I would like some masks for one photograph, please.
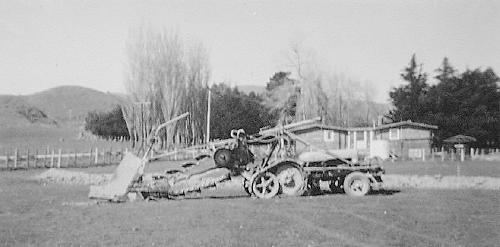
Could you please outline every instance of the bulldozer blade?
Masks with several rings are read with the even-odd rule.
[[[90,186],[89,199],[98,199],[116,201],[120,201],[127,197],[126,196],[128,189],[134,181],[138,179],[139,174],[144,165],[146,161],[140,158],[129,152],[127,152],[122,160],[118,166],[115,170],[113,175],[110,181],[106,184],[98,186]]]

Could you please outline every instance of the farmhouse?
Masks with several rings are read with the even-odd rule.
[[[437,126],[407,121],[386,124],[370,127],[364,127],[346,128],[335,126],[324,125],[319,122],[308,122],[304,124],[295,125],[286,129],[316,147],[325,149],[337,154],[343,158],[352,159],[362,158],[372,156],[380,156],[380,151],[387,153],[386,158],[389,153],[398,157],[405,159],[410,159],[421,158],[426,155],[430,155],[432,140],[432,131],[438,128]],[[307,151],[308,147],[302,142],[295,143],[297,153]],[[271,128],[273,129],[262,130],[260,134],[271,134],[279,130],[279,128]]]
[[[433,131],[437,129],[437,126],[409,121],[405,121],[369,127],[355,128],[350,128],[348,133],[350,142],[349,143],[348,148],[353,148],[359,150],[363,153],[373,153],[374,147],[376,145],[382,145],[386,143],[388,151],[392,154],[404,159],[420,159],[430,154],[431,150]]]

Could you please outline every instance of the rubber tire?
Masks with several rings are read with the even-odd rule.
[[[232,162],[231,159],[231,154],[232,152],[228,149],[221,148],[223,149],[218,149],[214,154],[214,160],[217,167],[229,167],[230,163]]]
[[[251,196],[253,195],[253,191],[252,193],[251,188],[252,190],[251,186],[252,186],[248,181],[244,181],[243,187],[246,193]],[[248,183],[248,187],[247,185]]]
[[[345,193],[350,196],[363,196],[367,194],[370,190],[371,188],[369,178],[364,174],[360,172],[353,172],[349,174],[348,174],[344,180],[344,184],[343,185]]]
[[[286,164],[278,167],[276,174],[281,188],[281,193],[286,196],[299,196],[303,195],[306,187],[306,184],[303,173],[296,167],[292,165]],[[286,183],[287,177],[291,173],[293,173],[291,179],[294,180],[290,182],[294,184],[291,187]]]
[[[252,184],[252,191],[255,196],[262,199],[269,199],[277,195],[280,189],[280,185],[276,175],[270,172],[266,172],[258,175],[253,179]],[[263,177],[267,177],[267,178],[272,180],[271,182],[274,186],[271,191],[270,190],[268,194],[267,192],[267,187],[265,188],[266,193],[260,193],[258,185],[260,184],[262,176]]]

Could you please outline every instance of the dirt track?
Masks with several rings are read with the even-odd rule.
[[[43,186],[25,178],[35,174],[31,172],[20,171],[0,174],[0,194],[3,199],[0,203],[0,245],[33,245],[50,246],[61,245],[104,246],[113,245],[208,246],[400,246],[485,246],[497,244],[500,240],[500,197],[497,190],[426,190],[404,189],[400,191],[390,191],[361,198],[354,198],[339,194],[328,194],[319,196],[295,198],[280,198],[269,200],[252,199],[245,196],[243,191],[229,188],[201,193],[204,199],[166,200],[155,202],[139,202],[120,204],[92,204],[86,199],[88,187],[79,185],[62,186],[53,184]]]

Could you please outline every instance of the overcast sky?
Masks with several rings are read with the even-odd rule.
[[[314,51],[317,62],[328,73],[341,73],[358,80],[366,81],[376,85],[375,99],[380,102],[387,102],[387,92],[391,87],[402,83],[399,74],[414,52],[426,71],[432,73],[439,65],[444,56],[448,56],[452,64],[460,70],[467,68],[490,67],[500,74],[500,1],[400,1],[381,0],[377,1],[244,1],[240,0],[112,1],[97,0],[93,1],[71,0],[51,1],[32,1],[2,0],[0,11],[0,94],[28,94],[61,85],[80,85],[104,91],[124,92],[123,78],[126,55],[125,46],[130,30],[144,24],[175,30],[188,39],[200,40],[209,51],[212,70],[212,82],[230,81],[233,85],[263,85],[277,71],[290,69],[284,55],[292,43],[299,42],[308,49]]]

